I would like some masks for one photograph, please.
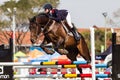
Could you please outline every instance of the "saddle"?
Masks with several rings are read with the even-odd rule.
[[[81,36],[80,35],[77,31],[75,25],[74,27],[74,23],[73,25],[72,23],[73,27],[72,29],[68,24],[66,20],[60,22],[62,23],[64,30],[65,28],[66,33],[68,33],[68,34],[73,36],[78,43],[79,41]],[[71,33],[72,33],[72,34],[71,35]]]
[[[63,26],[63,27],[66,33],[72,36],[73,36],[76,41],[76,43],[79,43],[81,37],[79,33],[77,31],[74,25],[73,24],[73,28],[71,28],[68,24],[66,20],[60,22]],[[47,32],[51,31],[53,28],[53,26],[52,25],[54,25],[55,22],[54,19],[52,24],[49,28],[49,30]]]

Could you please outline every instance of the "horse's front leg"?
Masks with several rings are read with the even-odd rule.
[[[53,54],[55,52],[53,50],[49,50],[45,45],[47,45],[49,42],[48,41],[44,39],[40,46],[47,54]]]
[[[68,54],[68,51],[65,49],[63,44],[64,40],[65,39],[59,38],[55,44],[54,43],[54,47],[55,51],[56,51],[60,54],[63,55],[64,53],[64,55]]]

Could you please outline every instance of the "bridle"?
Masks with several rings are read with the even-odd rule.
[[[43,34],[39,34],[42,33],[44,33],[44,36],[46,33],[47,35],[48,31],[45,32],[46,28],[48,28],[48,24],[50,23],[51,19],[49,19],[47,23],[45,25],[43,24],[37,23],[35,20],[36,28],[37,26],[36,31],[37,38],[41,36],[43,36]],[[41,32],[39,32],[39,26],[41,28]]]
[[[45,30],[46,30],[47,27],[48,29],[48,25],[50,23],[51,19],[49,19],[47,23],[48,24],[43,25],[38,24],[41,26],[44,26],[42,27],[41,28],[42,31],[41,32],[45,34],[46,34]]]

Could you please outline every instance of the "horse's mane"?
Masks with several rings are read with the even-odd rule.
[[[36,16],[33,16],[30,20],[30,22],[35,22],[36,18]]]
[[[42,16],[41,15],[45,16],[49,18],[49,15],[47,13],[41,12],[43,13],[39,13],[38,16]]]
[[[41,16],[41,15],[45,16],[49,18],[49,15],[45,13],[41,12],[43,13],[39,13],[38,15],[33,16],[30,20],[30,22],[35,22],[37,16]]]

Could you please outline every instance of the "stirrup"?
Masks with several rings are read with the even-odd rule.
[[[75,34],[76,32],[75,36],[75,40],[78,41],[79,41],[81,37],[76,30]]]
[[[78,41],[80,40],[80,36],[76,35],[78,36],[75,36],[75,40]]]

